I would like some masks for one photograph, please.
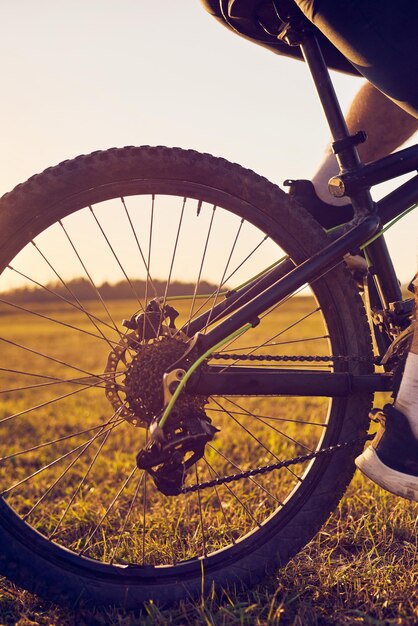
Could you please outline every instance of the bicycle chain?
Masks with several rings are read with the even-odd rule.
[[[255,476],[269,473],[273,471],[309,461],[319,457],[332,454],[338,451],[373,439],[375,434],[364,436],[352,441],[340,443],[311,453],[286,460],[233,474],[185,487],[181,491],[182,494],[190,493],[232,482],[236,482],[245,478],[251,478]],[[351,361],[362,362],[366,362],[376,364],[380,363],[380,357],[365,357],[343,355],[339,356],[281,355],[266,355],[213,353],[210,357],[219,360],[237,360],[288,362],[304,362],[347,362]]]
[[[241,360],[258,361],[291,362],[350,362],[354,361],[358,362],[375,364],[376,365],[380,364],[380,357],[358,356],[341,355],[339,356],[327,356],[295,355],[266,355],[244,354],[212,353],[209,357],[218,360],[233,360],[237,361]]]
[[[257,475],[269,473],[275,470],[280,469],[315,459],[320,456],[324,456],[357,444],[363,443],[374,438],[375,434],[369,434],[349,442],[345,442],[324,448],[306,455],[295,457],[291,459],[273,464],[260,467],[234,474],[216,478],[215,479],[186,487],[181,490],[181,494],[189,493],[220,485],[238,481],[244,478],[251,478]]]

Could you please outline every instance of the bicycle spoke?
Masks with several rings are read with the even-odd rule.
[[[208,447],[213,450],[239,472],[243,471],[241,467],[234,463],[232,459],[229,458],[220,450],[209,443]],[[283,502],[280,500],[260,483],[252,477],[249,477],[249,480],[268,495],[270,497],[278,504],[281,506],[283,505]]]
[[[258,350],[264,347],[269,343],[273,341],[287,332],[300,324],[313,315],[319,312],[321,308],[317,307],[311,311],[298,319],[293,323],[289,325],[259,345],[248,352],[247,355],[248,356],[252,354]],[[223,347],[220,352],[227,351],[234,342],[238,339],[234,338]],[[231,367],[239,362],[239,360],[236,360],[224,367],[221,371],[223,373]],[[276,305],[271,310],[261,317],[266,317],[264,316],[270,313],[280,305]],[[248,331],[246,331],[239,337],[241,338]]]
[[[78,394],[83,391],[96,387],[98,385],[88,385],[62,395],[61,395],[39,404],[15,413],[0,419],[0,425],[10,420],[27,414],[31,412],[50,405],[69,397]]]
[[[149,257],[147,262],[138,239],[137,233],[135,229],[124,198],[120,198],[123,206],[133,235],[141,258],[145,268],[146,272],[146,277],[145,293],[144,297],[145,305],[144,310],[148,302],[148,284],[150,284],[154,292],[154,295],[157,299],[158,294],[150,273],[150,269],[149,267],[150,261]]]
[[[46,320],[87,335],[97,339],[106,341],[110,346],[112,350],[113,347],[109,340],[105,337],[96,334],[86,330],[67,323],[52,317],[46,315],[34,310],[28,309],[15,303],[11,302],[5,300],[0,298],[0,302],[18,310],[29,314]],[[117,342],[111,342],[115,345],[117,345]]]
[[[88,445],[91,440],[83,443],[69,451],[65,453],[53,461],[42,467],[23,479],[15,483],[10,487],[2,491],[0,495],[4,496],[4,495],[8,494],[13,490],[19,486],[27,482],[38,475],[43,472],[47,469],[49,469],[72,454],[83,448]],[[95,435],[92,439],[93,440],[100,436],[100,433]]]
[[[141,544],[142,552],[142,560],[141,562],[143,566],[145,563],[145,544],[146,522],[147,500],[147,475],[145,472],[145,476],[143,486],[143,497],[142,520],[142,540]],[[145,445],[147,445],[148,441],[148,430],[146,430]]]
[[[230,533],[230,522],[229,522],[221,499],[219,495],[218,489],[216,485],[214,485],[213,489],[215,493],[215,496],[220,508],[228,533]],[[211,479],[213,479],[215,475],[213,468],[207,460],[204,455],[203,460],[208,468],[210,473]],[[231,543],[235,544],[236,543],[235,539],[231,533],[230,537]]]
[[[206,542],[203,515],[201,497],[200,491],[198,489],[197,494],[198,506],[200,522],[201,534],[202,538],[203,556],[206,556],[207,553],[206,548]],[[197,465],[195,462],[194,466],[195,472],[196,484],[200,484],[198,472]]]
[[[117,543],[112,552],[109,560],[110,564],[113,564],[116,555],[129,520],[135,503],[137,499],[138,495],[142,482],[144,482],[146,478],[146,473],[143,471],[137,482],[137,485],[133,496],[127,513],[125,517],[121,528],[119,532]]]
[[[228,402],[229,402],[234,406],[241,410],[242,414],[252,418],[264,424],[269,428],[273,430],[287,439],[288,439],[297,445],[305,448],[308,452],[312,452],[312,449],[301,443],[297,441],[273,425],[268,423],[266,420],[259,416],[245,409],[237,403],[228,398]]]
[[[101,377],[92,375],[92,376],[81,377],[68,379],[50,376],[44,374],[40,374],[7,368],[0,368],[0,371],[38,378],[47,379],[48,382],[38,383],[36,384],[0,390],[0,395],[20,391],[64,384],[70,384],[87,386],[94,386],[97,388],[106,388],[99,383],[106,381],[102,374]],[[109,378],[114,378],[122,375],[122,373],[116,374],[109,374]]]
[[[206,257],[208,247],[213,225],[214,217],[215,219],[216,206],[213,206],[212,213],[208,229],[206,235],[205,242],[199,269],[192,300],[186,328],[185,332],[187,335],[190,324],[193,317],[193,313],[196,300],[197,292],[199,287],[203,269],[204,264]]]
[[[105,340],[108,341],[110,347],[112,347],[106,336],[103,333],[98,325],[98,323],[102,324],[113,331],[115,329],[105,321],[88,311],[82,303],[54,269],[50,266],[59,280],[65,288],[75,300],[76,303],[67,298],[43,284],[14,268],[9,264],[7,267],[15,273],[29,281],[48,293],[49,293],[54,297],[64,302],[73,308],[85,314]],[[45,259],[44,255],[41,256]],[[39,253],[39,248],[37,248],[37,249]]]
[[[241,219],[230,251],[218,289],[217,289],[207,321],[201,332],[205,332],[212,320],[212,316],[215,306],[220,294],[220,290],[225,283],[225,277],[234,252],[244,223],[244,219]]]
[[[143,487],[143,499],[142,522],[142,536],[141,549],[142,553],[141,564],[143,565],[146,563],[145,558],[145,546],[146,524],[146,499],[147,487],[146,483],[147,479],[147,475],[145,473],[145,477]]]
[[[16,392],[26,391],[32,389],[39,389],[64,384],[82,385],[84,389],[91,387],[94,387],[98,389],[105,389],[106,387],[101,384],[101,380],[99,378],[99,384],[97,381],[97,377],[85,377],[84,379],[80,378],[76,379],[57,379],[53,381],[18,387],[1,390],[0,394],[4,394]]]
[[[131,281],[121,263],[119,258],[109,240],[91,205],[89,209],[97,225],[111,252],[128,284],[133,294],[139,305],[141,310],[144,311],[143,305],[139,298],[133,285]]]
[[[98,523],[94,529],[88,537],[83,548],[79,553],[79,555],[85,554],[84,553],[94,537],[113,508],[116,502],[122,493],[126,488],[131,480],[138,469],[136,465],[135,466],[130,473],[124,482],[122,486],[118,491],[111,503],[108,507]]]
[[[51,356],[52,355],[47,355],[38,351],[13,341],[0,337],[0,341],[16,347],[21,349],[29,353],[34,354],[55,363],[62,365],[80,372],[96,379],[106,382],[106,376],[102,374],[98,375],[66,362]]]
[[[38,450],[75,437],[97,430],[106,426],[111,422],[112,418],[103,424],[69,434],[44,443],[33,446],[7,455],[0,458],[0,462],[28,453]]]
[[[173,269],[178,246],[181,229],[183,221],[184,214],[186,203],[186,198],[184,198],[182,206],[178,223],[175,241],[173,250],[171,258],[171,262],[167,280],[166,283],[165,290],[161,307],[161,311],[163,311],[167,301],[168,292],[171,281],[172,273]],[[162,324],[162,318],[160,318],[160,322],[158,332],[159,334]]]
[[[32,246],[37,252],[47,265],[52,271],[64,288],[77,303],[80,310],[87,316],[94,326],[105,339],[106,337],[101,330],[97,323],[98,322],[109,328],[113,331],[112,332],[116,329],[104,320],[95,316],[88,312],[80,300],[73,291],[68,285],[49,260],[39,247],[39,245],[32,240],[31,242]],[[72,305],[71,300],[63,299],[67,302],[70,302]],[[22,276],[26,277],[23,273]]]
[[[154,216],[155,200],[155,196],[156,195],[152,194],[152,198],[150,216],[150,222],[148,244],[148,256],[146,265],[147,269],[147,278],[145,292],[145,302],[148,303],[148,285],[149,281],[148,279],[148,275],[151,276],[151,255],[152,251],[153,231]]]
[[[107,432],[108,435],[115,428],[118,423],[112,425],[108,430],[103,432],[103,427],[101,432],[96,434],[81,450],[77,455],[67,466],[44,493],[31,508],[22,518],[25,522],[29,517],[46,498],[52,491],[61,481],[77,462],[85,453],[98,438]]]
[[[193,318],[188,320],[188,325],[190,325],[192,319],[196,319],[197,315],[205,308],[207,304],[213,301],[208,315],[208,319],[205,326],[202,330],[203,333],[207,329],[209,322],[212,323],[216,318],[210,320],[214,308],[217,300],[220,296],[226,294],[221,292],[222,287],[224,287],[226,283],[225,277],[228,267],[240,230],[242,226],[243,220],[241,220],[237,235],[234,243],[233,248],[230,252],[226,267],[224,269],[223,274],[223,278],[219,283],[217,289],[216,289],[206,296],[201,297],[205,299],[200,305],[200,306],[194,313]],[[228,277],[231,277],[235,272],[234,272]]]
[[[247,506],[245,504],[236,494],[232,488],[226,483],[222,486],[226,487],[227,490],[240,505],[249,516],[256,524],[256,525],[260,527],[260,523],[259,522],[251,512]],[[209,466],[212,470],[218,479],[222,477],[220,475],[215,468],[209,464]],[[197,491],[198,495],[201,492]]]
[[[206,299],[195,312],[193,319],[196,319],[197,316],[212,299],[221,295],[226,295],[227,292],[221,292],[221,288],[225,286],[227,281],[230,280],[243,265],[246,261],[252,257],[259,248],[267,239],[263,237],[263,240],[253,248],[244,261],[237,266],[219,285],[217,289],[207,296],[201,296]],[[237,288],[240,289],[251,282],[255,287],[264,278],[266,271],[262,271],[259,275],[253,277]],[[224,313],[220,313],[210,321],[214,323],[223,317]],[[289,258],[289,257],[284,257],[272,265],[276,266]],[[236,301],[236,305],[241,299],[244,304],[245,294],[242,294]]]
[[[291,299],[295,296],[300,293],[305,289],[305,285],[302,285],[301,287],[281,300],[271,307],[265,312],[259,316],[260,320],[271,314],[274,311],[281,307]],[[240,339],[247,333],[252,330],[252,327],[246,330],[238,337],[234,338],[229,342],[222,347],[222,351],[227,351],[231,345]],[[313,284],[322,278],[338,265],[342,262],[338,261],[331,267],[326,270],[319,276],[312,281],[312,285]],[[279,334],[274,336],[266,341],[272,341],[278,336],[284,333],[286,331],[281,331]],[[314,310],[307,316],[314,314],[316,312],[321,310],[319,306]],[[227,369],[236,363],[232,363],[224,369]],[[301,322],[300,320],[294,323],[291,327]],[[266,344],[260,344],[259,348],[262,347]]]
[[[112,324],[113,328],[123,340],[123,334],[119,330],[108,308],[90,274],[77,249],[67,231],[61,219],[58,223],[59,223],[74,253],[85,273],[88,279],[108,317]]]
[[[104,433],[100,433],[99,435],[105,435],[103,440],[90,463],[84,475],[75,489],[71,498],[52,532],[49,536],[51,540],[57,533],[77,497],[86,481],[86,480],[108,440],[111,433],[114,427],[122,423],[123,419],[117,419],[117,421],[113,423],[113,427],[109,429]],[[113,416],[110,419],[108,423],[111,423],[113,419],[119,415],[120,410],[115,412]]]
[[[306,343],[319,340],[325,340],[329,339],[329,335],[320,335],[322,336],[310,337],[302,338],[279,342],[277,342],[270,340],[263,344],[263,347],[275,347],[289,345],[293,345],[299,343]],[[243,346],[234,348],[234,351],[238,352],[242,352],[250,350],[257,350],[261,345],[252,345],[250,346]]]
[[[213,293],[211,297],[215,297],[215,302],[213,305],[212,310],[215,308],[216,300],[219,296],[221,288],[228,283],[228,282],[245,264],[249,260],[250,260],[268,238],[264,237],[251,251],[235,268],[228,276],[223,278],[219,286],[218,291]],[[210,323],[212,324],[221,319],[224,315],[222,312],[217,315],[211,318]],[[241,299],[243,305],[245,301],[245,294],[243,294],[235,300],[235,306],[238,307]],[[262,273],[258,280],[261,281],[264,276]],[[246,285],[241,285],[236,289],[240,289]],[[254,286],[258,283],[254,282]],[[201,310],[201,306],[199,310]]]
[[[220,408],[224,410],[227,415],[236,423],[253,439],[269,454],[278,462],[282,462],[282,460],[276,455],[256,436],[250,431],[236,418],[217,401],[214,398],[213,400]],[[285,468],[300,482],[303,480],[298,476],[289,468]]]
[[[288,418],[277,417],[265,415],[257,415],[257,417],[266,420],[271,420],[281,422],[286,422],[305,425],[318,426],[324,428],[328,425],[320,422],[313,422],[311,421]],[[236,415],[240,415],[245,416],[249,413],[245,409],[242,411],[232,411]],[[219,409],[209,408],[210,412],[220,413],[224,413],[224,409]],[[224,397],[224,399],[229,401],[229,397]]]

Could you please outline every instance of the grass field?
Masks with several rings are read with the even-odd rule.
[[[110,333],[96,304],[89,307],[89,314],[102,320],[94,325],[82,312],[54,303],[32,307],[38,315],[3,307],[0,312],[3,338],[0,422],[2,432],[0,478],[4,495],[13,508],[36,529],[69,548],[108,562],[114,560],[168,564],[174,550],[178,558],[188,558],[204,550],[214,550],[252,530],[297,486],[297,475],[287,470],[260,479],[257,488],[247,481],[230,491],[213,492],[204,499],[204,520],[198,498],[167,502],[142,475],[125,482],[135,468],[135,455],[145,441],[144,431],[125,421],[105,395],[103,373],[113,347],[102,338]],[[222,596],[208,596],[163,610],[150,603],[142,616],[116,610],[70,613],[1,581],[0,622],[6,624],[185,624],[371,624],[418,624],[418,597],[417,506],[385,493],[356,475],[339,507],[314,540],[284,568],[255,589],[245,593],[226,588]],[[216,426],[222,430],[199,466],[199,481],[232,472],[231,467],[245,468],[270,462],[275,458],[294,457],[318,446],[326,425],[327,399],[222,398],[205,407]],[[261,348],[258,353],[326,354],[327,346],[315,307],[309,298],[295,298],[283,311],[269,315],[268,328],[262,324],[254,330],[250,341],[257,344],[283,330],[278,345]],[[117,322],[132,315],[132,302],[118,301],[111,303],[111,315]],[[124,354],[115,373],[121,377],[125,359],[129,364],[132,355]],[[233,345],[233,350],[248,349],[247,337]],[[249,419],[257,441],[246,429]],[[107,508],[120,489],[115,505]],[[293,328],[294,319],[302,320]]]
[[[113,611],[86,613],[70,613],[14,587],[3,580],[1,586],[0,623],[25,625],[36,624],[89,625],[116,624],[126,626],[138,624],[208,624],[225,625],[246,624],[250,625],[279,624],[302,626],[314,625],[353,624],[414,626],[418,621],[417,507],[386,494],[363,480],[357,475],[338,509],[313,542],[284,569],[251,592],[237,594],[229,589],[222,599],[205,598],[197,602],[185,602],[168,610],[160,611],[156,606],[149,606],[146,614],[141,616],[121,611]]]

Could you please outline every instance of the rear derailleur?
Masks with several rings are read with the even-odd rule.
[[[162,430],[158,424],[158,418],[154,419],[150,428],[151,438],[147,445],[138,453],[136,460],[138,468],[145,470],[151,475],[158,490],[167,496],[179,495],[183,489],[186,471],[203,456],[206,443],[212,440],[218,429],[211,424],[211,420],[203,413],[184,416],[177,416],[173,411]]]

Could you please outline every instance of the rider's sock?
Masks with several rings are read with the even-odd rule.
[[[411,430],[418,440],[418,354],[410,352],[407,357],[405,368],[399,391],[394,404],[395,408],[406,416],[411,427]]]

